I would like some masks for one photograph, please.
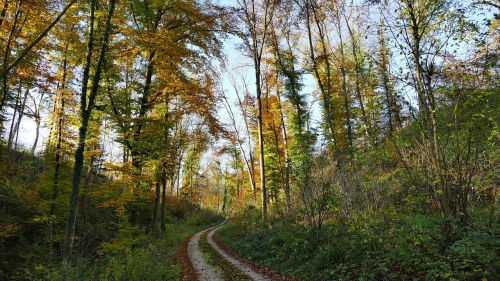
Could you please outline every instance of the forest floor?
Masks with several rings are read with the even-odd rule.
[[[212,281],[241,281],[245,280],[264,281],[291,281],[292,279],[278,275],[268,269],[259,266],[242,257],[225,247],[221,242],[214,238],[214,234],[224,226],[224,222],[216,226],[205,229],[193,235],[185,241],[183,249],[181,250],[186,257],[183,263],[185,272],[183,275],[185,281],[203,281],[207,280]]]

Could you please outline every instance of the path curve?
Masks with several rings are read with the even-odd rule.
[[[222,276],[210,265],[208,263],[204,258],[199,246],[199,241],[201,236],[206,232],[213,228],[209,228],[204,230],[193,235],[189,241],[187,249],[189,259],[195,271],[197,276],[200,281],[223,281]]]
[[[213,248],[223,257],[228,261],[235,267],[241,271],[253,280],[256,281],[272,281],[272,279],[262,274],[255,271],[247,265],[226,253],[224,250],[222,250],[214,240],[213,237],[216,231],[223,227],[223,223],[209,231],[207,237],[209,245]]]
[[[201,237],[208,231],[207,239],[208,243],[216,252],[230,263],[237,269],[255,281],[272,281],[273,279],[253,269],[248,265],[227,253],[216,243],[213,237],[216,231],[223,227],[225,222],[224,222],[216,226],[198,232],[189,239],[187,247],[187,254],[193,269],[196,274],[196,278],[200,281],[223,281],[224,279],[220,272],[219,272],[211,265],[207,262],[200,248],[199,243]]]

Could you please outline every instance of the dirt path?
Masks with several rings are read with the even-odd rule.
[[[262,274],[255,271],[243,262],[238,260],[232,256],[228,254],[218,246],[218,244],[214,241],[213,237],[216,231],[220,229],[224,225],[220,225],[212,229],[208,234],[207,238],[209,243],[217,252],[234,266],[244,273],[254,281],[272,281],[272,279]]]
[[[197,279],[200,281],[223,281],[224,279],[222,275],[211,265],[206,261],[199,245],[200,238],[208,231],[207,240],[209,245],[222,257],[235,267],[235,270],[239,270],[250,278],[255,281],[272,281],[272,279],[256,271],[242,261],[241,261],[225,252],[214,240],[213,237],[214,233],[222,227],[224,223],[219,225],[199,232],[192,236],[188,243],[187,251],[188,257],[196,274]]]
[[[191,238],[188,244],[187,250],[188,252],[188,256],[195,271],[197,276],[198,280],[203,281],[223,281],[222,276],[210,265],[208,263],[204,258],[199,246],[199,242],[200,238],[203,234],[212,229],[210,228],[197,233],[193,236]]]

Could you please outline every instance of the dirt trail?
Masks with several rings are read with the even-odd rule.
[[[214,240],[213,237],[216,231],[220,229],[224,225],[220,225],[214,228],[209,232],[207,236],[208,242],[217,252],[234,266],[244,273],[248,276],[255,281],[272,281],[272,279],[267,277],[264,275],[255,271],[243,262],[238,260],[232,256],[231,256],[221,249],[218,245]]]
[[[205,232],[210,230],[211,228],[199,232],[190,239],[187,250],[188,252],[188,256],[199,280],[202,281],[223,281],[222,276],[210,265],[208,263],[204,258],[199,246],[199,242],[200,238]]]
[[[208,231],[207,239],[210,246],[215,249],[218,253],[236,268],[255,281],[272,281],[272,279],[254,270],[246,264],[227,253],[217,245],[213,238],[214,233],[222,227],[224,223],[220,224],[221,225],[206,229],[196,234],[189,240],[188,247],[188,256],[199,281],[223,281],[224,279],[218,271],[206,261],[199,246],[199,241],[201,236]]]

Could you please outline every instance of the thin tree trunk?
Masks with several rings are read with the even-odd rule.
[[[162,177],[162,181],[161,200],[160,219],[160,234],[163,235],[164,235],[166,228],[165,224],[166,206],[166,184],[167,186],[166,174],[164,173]],[[173,180],[173,176],[171,180],[172,181]]]
[[[295,108],[297,112],[298,134],[301,135],[302,133],[302,111],[301,107],[299,100],[299,95],[296,83],[297,78],[295,77],[296,73],[294,62],[293,60],[294,56],[288,37],[286,37],[289,48],[289,51],[291,55],[292,61],[290,66],[291,70],[287,69],[287,68],[283,62],[280,52],[278,42],[277,36],[275,31],[273,28],[274,44],[275,52],[278,63],[280,66],[282,71],[289,81],[290,91],[294,99],[289,99],[292,104]],[[280,98],[279,94],[277,98]],[[281,100],[280,105],[281,107]]]
[[[90,116],[95,104],[95,100],[99,86],[103,66],[106,54],[108,49],[109,39],[112,27],[111,21],[114,13],[116,0],[110,0],[109,10],[107,16],[102,44],[89,96],[88,107],[86,101],[86,97],[88,81],[88,71],[85,79],[83,80],[80,109],[81,115],[81,124],[79,129],[78,142],[77,148],[75,154],[75,160],[73,172],[72,187],[70,198],[68,216],[66,224],[65,233],[63,244],[63,259],[67,261],[70,255],[72,244],[72,237],[74,232],[76,217],[77,200],[79,191],[81,175],[83,167],[84,157],[85,141],[87,133]],[[90,68],[92,46],[93,36],[93,29],[91,26],[91,31],[89,37],[89,45],[88,47],[86,69]],[[94,18],[94,10],[92,7],[90,25],[93,26]],[[95,6],[95,0],[90,5]]]
[[[21,100],[22,85],[23,84],[19,83],[18,92],[16,98],[15,104],[10,127],[8,138],[8,142],[7,146],[9,150],[12,146],[13,140],[15,133],[14,131],[16,122],[16,116],[18,112],[20,100]]]
[[[24,94],[24,95],[20,110],[19,109],[19,114],[17,122],[15,128],[15,135],[14,146],[14,150],[17,151],[18,143],[18,139],[21,121],[24,116],[27,98],[29,93],[29,88],[27,88]]]
[[[152,236],[155,237],[157,236],[157,227],[158,215],[158,211],[161,193],[160,195],[161,185],[160,187],[161,183],[160,184],[161,179],[158,178],[155,183],[155,197],[151,221],[151,226]]]
[[[247,138],[248,147],[249,151],[249,175],[251,183],[252,195],[254,202],[256,201],[256,188],[255,171],[253,153],[253,149],[251,143],[251,134],[248,121],[247,115],[247,111],[246,111],[242,101],[238,93],[238,91],[236,91],[236,95],[238,99],[239,105],[243,118],[243,119],[245,126]]]
[[[224,100],[226,103],[227,109],[231,119],[233,127],[235,130],[237,140],[241,153],[243,156],[245,164],[247,167],[249,175],[249,179],[252,191],[252,195],[254,196],[254,201],[255,199],[255,181],[253,171],[253,166],[254,165],[249,162],[254,159],[251,156],[252,151],[249,151],[250,157],[251,160],[249,161],[243,148],[242,142],[239,133],[239,131],[236,124],[236,120],[234,115],[230,104],[224,95]],[[238,94],[238,98],[239,100],[239,96]]]
[[[261,86],[261,82],[260,63],[256,57],[255,62],[255,70],[256,88],[257,94],[258,114],[257,118],[258,124],[258,131],[259,151],[260,173],[261,188],[262,208],[262,217],[263,221],[267,221],[267,197],[266,182],[265,169],[264,146],[262,116]]]
[[[353,132],[352,128],[351,115],[350,102],[349,95],[347,87],[347,81],[346,64],[344,48],[344,44],[341,30],[341,26],[339,16],[338,14],[337,16],[338,32],[339,38],[341,62],[340,68],[341,76],[342,76],[341,83],[341,90],[343,98],[343,103],[346,117],[345,125],[347,129],[347,135],[348,152],[351,156],[353,152]]]
[[[380,75],[382,79],[382,83],[384,91],[388,121],[389,129],[389,136],[395,131],[395,127],[393,113],[392,89],[390,85],[388,65],[389,65],[388,51],[385,42],[382,25],[379,29],[379,42],[380,64]]]
[[[329,129],[329,143],[333,146],[335,154],[339,156],[340,152],[338,148],[336,137],[336,132],[335,125],[333,119],[333,115],[330,109],[330,90],[329,92],[330,86],[325,87],[323,80],[319,72],[319,68],[315,53],[312,35],[311,20],[311,5],[310,0],[306,0],[305,4],[306,24],[310,54],[310,58],[312,62],[313,66],[314,74],[318,83],[322,97],[323,103],[323,108],[325,112],[325,117],[328,129]],[[325,64],[329,65],[327,54],[323,52],[323,56],[325,56]],[[323,51],[326,49],[325,45],[324,38],[320,38],[322,39]],[[317,24],[318,28],[321,28],[319,24]]]
[[[288,155],[288,137],[282,105],[281,97],[280,92],[281,91],[277,90],[277,94],[279,105],[279,109],[281,125],[283,141],[284,158],[285,166],[284,172],[285,174],[285,188],[284,188],[287,207],[287,209],[290,213],[291,209],[291,207],[290,182],[290,161]]]
[[[334,117],[333,110],[330,109],[331,104],[330,103],[331,85],[327,85],[326,89],[320,74],[317,59],[315,55],[312,33],[311,22],[311,9],[314,14],[314,18],[318,29],[323,30],[317,18],[313,4],[311,4],[310,0],[305,0],[305,6],[306,24],[310,54],[310,58],[312,62],[315,76],[319,86],[323,101],[323,108],[325,112],[325,121],[329,130],[326,134],[326,137],[329,144],[333,146],[333,159],[337,161],[337,167],[342,187],[347,196],[348,190],[348,184],[345,179],[344,156],[337,143],[336,134],[336,128],[333,117]],[[324,60],[328,69],[329,67],[328,53],[326,51],[326,43],[323,31],[321,31],[320,36]],[[331,83],[330,77],[327,78],[327,84]]]
[[[31,148],[31,153],[34,154],[38,143],[40,131],[41,122],[41,118],[39,115],[35,117],[36,127],[35,139]]]
[[[361,80],[363,75],[358,56],[358,50],[355,36],[350,26],[349,21],[345,19],[348,30],[351,38],[352,44],[352,53],[354,61],[355,67],[355,75],[356,73],[355,81],[355,88],[356,96],[358,100],[360,107],[362,116],[364,132],[369,142],[373,141],[371,137],[371,124],[369,119],[368,119],[362,95],[361,84]]]
[[[66,42],[64,53],[64,58],[62,68],[62,78],[60,86],[57,90],[58,98],[57,103],[58,101],[59,108],[53,108],[56,112],[57,116],[57,136],[55,156],[55,164],[53,181],[51,194],[50,199],[50,204],[48,220],[49,236],[49,241],[50,251],[53,252],[52,239],[53,234],[52,223],[52,216],[54,212],[55,206],[55,201],[59,193],[59,182],[60,172],[62,153],[62,135],[64,119],[65,97],[65,93],[67,73],[67,54],[69,46],[69,42]]]
[[[144,118],[145,118],[150,107],[150,103],[149,98],[151,94],[151,90],[152,80],[154,74],[155,68],[155,64],[154,60],[156,55],[156,50],[149,50],[149,54],[142,96],[140,100],[140,104],[139,113],[137,119],[134,123],[136,123],[132,136],[134,142],[138,142],[140,139],[144,123]],[[142,157],[142,152],[138,150],[133,146],[129,147],[131,153],[132,165],[136,168],[136,172],[140,174],[142,173],[142,166],[143,162]],[[162,10],[158,10],[155,18],[151,32],[155,32],[158,28],[161,19],[163,14]]]

